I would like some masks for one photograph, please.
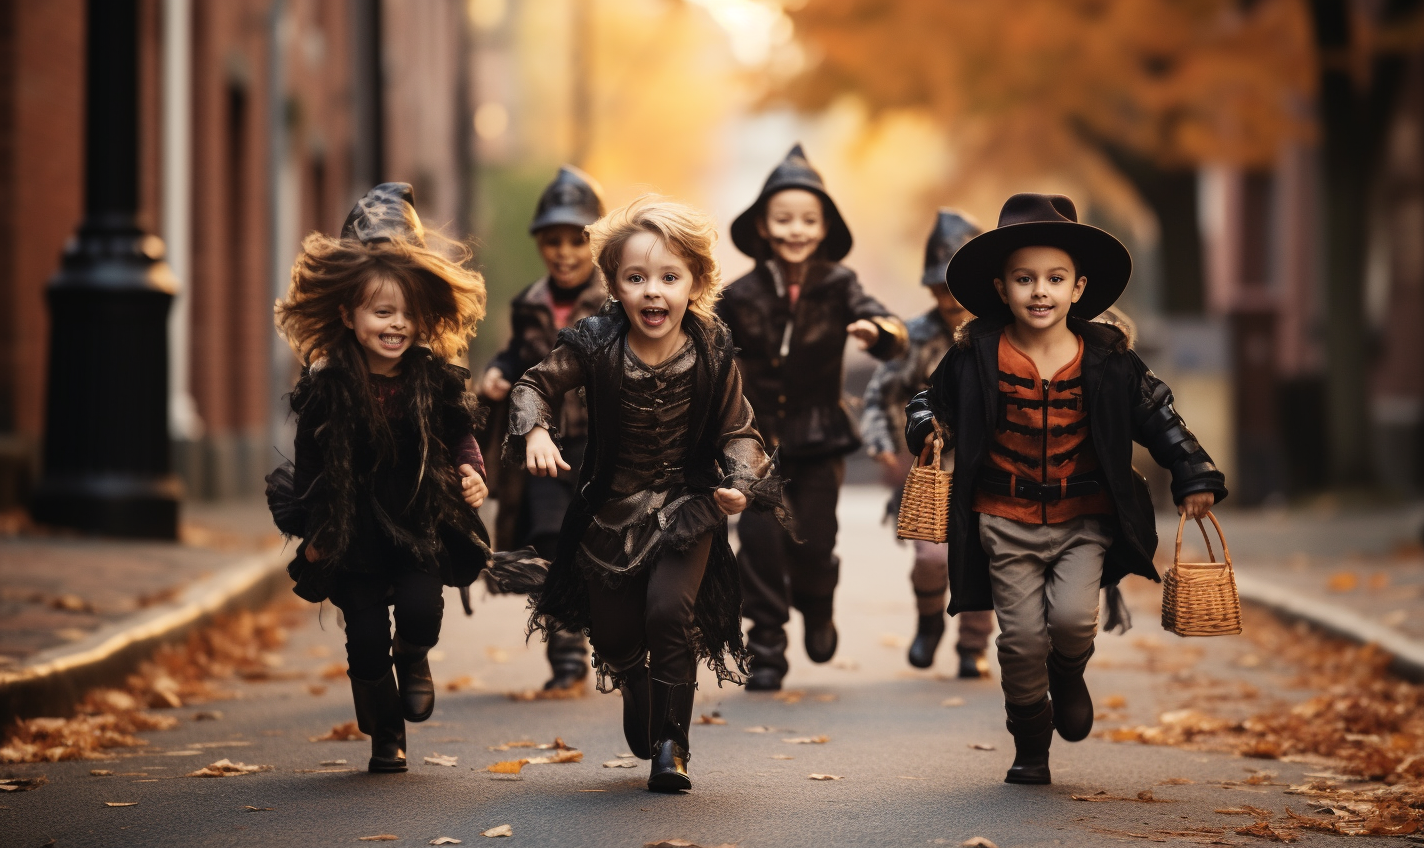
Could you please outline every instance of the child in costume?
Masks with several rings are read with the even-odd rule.
[[[463,354],[486,305],[483,281],[419,223],[409,184],[384,182],[365,194],[349,215],[338,239],[314,232],[304,240],[287,297],[276,304],[276,325],[301,359],[305,371],[290,397],[297,424],[294,461],[269,477],[269,498],[279,530],[303,540],[289,569],[298,595],[314,603],[330,599],[344,615],[348,668],[358,725],[371,739],[370,772],[405,772],[405,721],[423,722],[433,711],[435,693],[427,655],[439,638],[443,606],[442,585],[469,586],[488,561],[488,535],[475,510],[485,498],[483,459],[474,438],[477,404],[465,387],[470,372],[448,361]],[[387,607],[394,607],[395,639]]]
[[[544,590],[536,598],[530,626],[548,633],[561,629],[587,629],[594,647],[601,692],[609,679],[623,692],[624,734],[633,754],[653,761],[647,787],[658,792],[690,789],[687,767],[697,659],[704,659],[721,680],[738,681],[746,659],[740,631],[740,589],[725,520],[755,502],[774,510],[779,503],[775,477],[745,398],[729,335],[712,311],[722,286],[714,255],[715,227],[707,215],[668,200],[647,195],[590,226],[591,242],[612,298],[600,313],[563,331],[548,358],[525,373],[512,390],[508,448],[536,476],[569,469],[553,439],[559,404],[575,389],[583,388],[588,406],[588,441],[577,498],[570,508]]]
[[[951,293],[978,318],[962,328],[931,379],[931,386],[907,406],[906,442],[912,453],[920,453],[937,420],[948,432],[957,457],[949,536],[950,613],[994,609],[1001,632],[997,642],[1009,728],[1017,749],[1006,783],[1050,783],[1048,753],[1054,728],[1065,741],[1083,740],[1093,728],[1093,706],[1083,677],[1098,627],[1100,588],[1108,588],[1108,630],[1125,613],[1116,586],[1128,573],[1158,580],[1152,561],[1157,542],[1153,509],[1145,482],[1131,467],[1132,442],[1139,442],[1173,477],[1172,489],[1179,511],[1195,519],[1227,495],[1224,477],[1177,413],[1170,389],[1145,366],[1117,325],[1091,320],[1109,308],[1129,282],[1132,259],[1123,245],[1105,231],[1079,223],[1069,197],[1018,193],[1004,203],[997,227],[969,241],[952,257],[946,276]]]
[[[771,174],[756,202],[735,220],[730,231],[736,247],[757,261],[754,270],[729,285],[717,311],[732,333],[749,400],[768,446],[778,452],[789,506],[805,543],[798,544],[771,515],[753,514],[741,518],[739,560],[746,599],[745,615],[753,621],[747,638],[753,656],[748,690],[778,690],[787,670],[785,626],[793,606],[804,615],[806,653],[816,663],[828,662],[835,653],[838,638],[833,619],[833,597],[840,573],[834,550],[837,527],[836,508],[847,455],[861,446],[843,401],[843,354],[848,335],[880,360],[890,359],[905,350],[905,325],[862,289],[855,273],[838,262],[851,250],[851,233],[799,144]]]
[[[937,306],[907,323],[909,348],[905,356],[880,364],[866,389],[860,429],[869,454],[880,462],[897,484],[905,479],[911,459],[900,449],[905,405],[914,395],[928,387],[930,376],[950,347],[955,331],[972,317],[954,297],[945,283],[945,273],[952,255],[981,229],[957,210],[940,209],[928,241],[921,284],[929,289]],[[911,582],[918,610],[917,632],[907,654],[911,666],[929,669],[946,628],[944,619],[948,593],[947,545],[915,540]],[[979,678],[988,673],[984,658],[994,623],[993,612],[985,610],[961,612],[958,621],[958,677]],[[898,511],[901,488],[896,484],[889,509],[892,519]],[[953,472],[953,451],[942,452],[941,468]]]
[[[607,298],[584,229],[603,215],[604,208],[596,182],[577,168],[565,165],[541,194],[529,229],[548,272],[515,296],[510,307],[511,333],[509,344],[491,362],[482,379],[479,392],[481,400],[491,407],[491,424],[501,430],[508,417],[505,404],[513,382],[550,353],[559,331],[597,312]],[[571,393],[563,402],[557,428],[564,459],[572,468],[549,477],[530,476],[523,468],[493,469],[500,477],[491,481],[501,505],[496,525],[496,542],[501,549],[531,546],[543,560],[554,560],[561,522],[573,498],[586,440],[586,408],[577,393]],[[545,652],[553,674],[543,688],[551,693],[581,688],[589,670],[586,638],[577,631],[556,631],[549,635]],[[496,432],[489,441],[499,445],[503,434]]]

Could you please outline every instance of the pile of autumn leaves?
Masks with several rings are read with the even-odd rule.
[[[1232,751],[1252,758],[1296,760],[1328,764],[1334,775],[1287,789],[1287,793],[1302,796],[1325,818],[1288,814],[1285,826],[1354,835],[1399,835],[1424,831],[1424,686],[1407,683],[1387,673],[1390,658],[1372,646],[1359,646],[1323,637],[1302,625],[1291,628],[1260,612],[1244,628],[1265,655],[1276,657],[1300,670],[1296,683],[1323,693],[1286,709],[1261,713],[1243,720],[1216,717],[1194,709],[1163,713],[1157,726],[1125,727],[1105,733],[1112,740]]]
[[[278,662],[274,652],[288,639],[281,609],[270,608],[259,612],[245,611],[217,618],[211,626],[194,631],[182,645],[162,647],[129,678],[123,688],[97,689],[89,693],[71,718],[44,717],[18,721],[8,728],[0,745],[0,763],[45,762],[99,758],[103,749],[146,745],[135,733],[172,728],[179,722],[175,716],[146,712],[150,708],[175,708],[231,696],[214,683],[225,679],[266,679]]]

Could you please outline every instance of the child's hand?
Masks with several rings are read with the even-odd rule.
[[[847,326],[846,332],[857,339],[860,350],[867,350],[879,340],[880,334],[880,328],[873,322],[867,319],[860,319]]]
[[[739,514],[747,508],[747,496],[739,490],[728,488],[717,488],[714,493],[714,498],[719,509],[726,515],[730,516]]]
[[[571,466],[565,462],[547,429],[541,426],[537,426],[526,435],[526,468],[532,475],[551,477],[557,476],[559,470],[571,470]]]
[[[461,476],[461,483],[462,495],[466,503],[471,507],[477,509],[482,505],[488,496],[488,487],[483,479],[470,464],[461,464],[458,469]]]
[[[1199,492],[1186,497],[1179,506],[1179,514],[1183,514],[1189,519],[1199,519],[1205,517],[1207,513],[1215,502],[1215,495],[1210,492]]]
[[[504,400],[507,396],[512,385],[498,368],[490,368],[484,373],[478,393],[490,401],[497,402]]]

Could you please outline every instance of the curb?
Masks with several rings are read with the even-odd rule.
[[[1361,644],[1373,644],[1392,656],[1391,670],[1413,683],[1424,683],[1424,644],[1354,612],[1326,602],[1308,597],[1269,581],[1241,573],[1238,568],[1235,577],[1241,598],[1265,607],[1285,617],[1303,620],[1325,631]]]
[[[0,672],[0,726],[8,725],[13,719],[47,715],[68,715],[89,688],[117,685],[160,646],[180,639],[193,629],[206,625],[214,616],[232,609],[262,605],[290,584],[285,568],[291,554],[276,551],[246,557],[215,575],[190,583],[173,601],[106,625],[79,641],[40,652],[16,670]]]

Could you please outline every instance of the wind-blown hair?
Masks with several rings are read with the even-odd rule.
[[[426,246],[401,238],[363,243],[355,239],[342,239],[315,232],[306,237],[292,269],[287,297],[275,303],[276,326],[306,367],[323,358],[347,359],[341,353],[357,353],[355,333],[343,323],[343,308],[348,316],[375,294],[367,289],[372,280],[388,281],[401,289],[416,325],[416,343],[429,348],[436,358],[446,361],[464,355],[486,310],[486,291],[482,275],[465,267],[471,253],[466,246],[426,231]]]
[[[694,208],[659,195],[647,194],[612,212],[587,227],[591,248],[611,294],[615,291],[614,286],[626,241],[639,232],[650,232],[662,239],[667,248],[686,262],[694,277],[694,286],[688,309],[701,319],[711,322],[715,317],[714,307],[724,285],[719,266],[712,253],[718,236],[712,216]]]

